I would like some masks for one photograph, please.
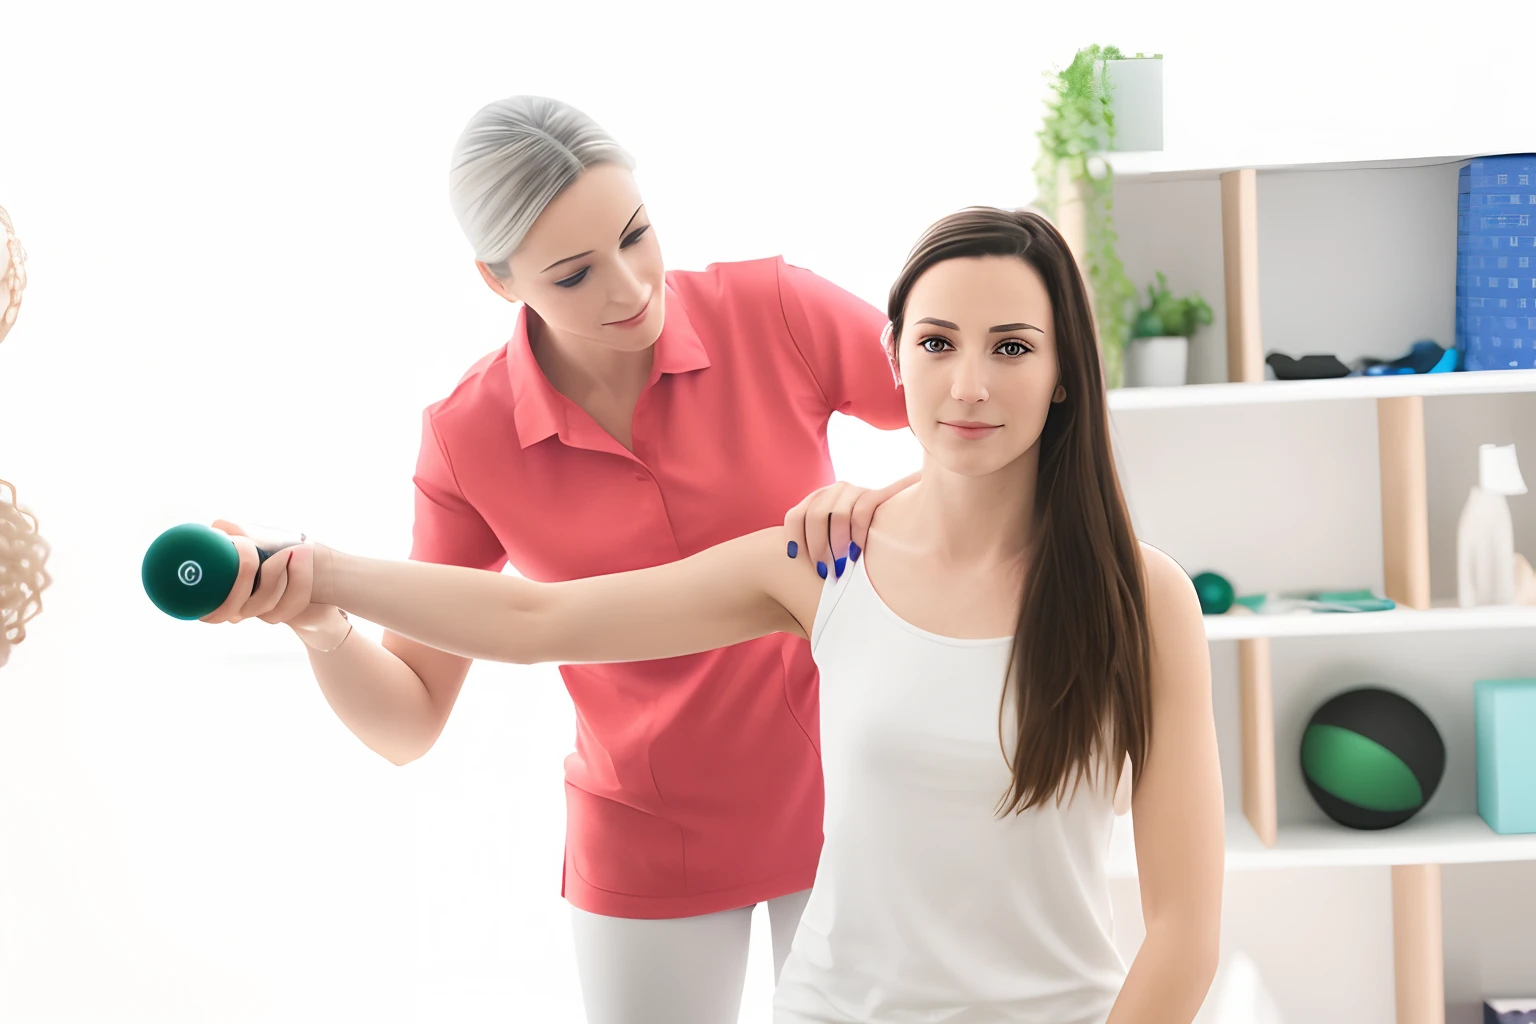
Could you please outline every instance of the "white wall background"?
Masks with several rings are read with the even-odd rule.
[[[1028,203],[1045,70],[1092,40],[1166,55],[1167,146],[1267,162],[1531,149],[1528,70],[1492,40],[1531,38],[1529,5],[1482,3],[1475,15],[1418,17],[1330,3],[1263,8],[1112,2],[1087,7],[1015,4],[526,4],[8,5],[0,9],[0,196],[28,249],[31,281],[17,328],[0,347],[0,476],[15,482],[55,547],[45,611],[0,676],[0,1022],[102,1021],[425,1024],[582,1018],[558,881],[564,812],[559,779],[574,722],[555,670],[477,666],[445,734],[428,758],[400,770],[365,750],[330,714],[290,636],[257,623],[217,630],[165,620],[144,601],[136,579],[142,547],[167,524],[222,515],[299,526],[344,548],[385,555],[406,553],[419,409],[448,389],[471,360],[503,343],[512,313],[480,284],[444,198],[447,152],[478,105],[515,91],[554,94],[589,110],[629,146],[671,266],[783,253],[881,305],[888,281],[923,226],[960,205]],[[1228,888],[1229,933],[1256,958],[1293,1021],[1391,1020],[1389,900],[1385,872],[1233,877]],[[1177,555],[1230,495],[1191,500],[1215,465],[1239,465],[1258,495],[1277,495],[1276,478],[1243,463],[1240,431],[1187,423],[1188,447],[1157,445],[1128,419],[1118,425],[1140,526]],[[1460,1004],[1483,986],[1536,986],[1531,961],[1500,941],[1471,954],[1486,918],[1512,906],[1488,895],[1536,886],[1522,865],[1447,871],[1448,960]],[[1309,527],[1319,553],[1352,579],[1379,573],[1370,437],[1330,454],[1328,481],[1365,477],[1353,490],[1310,494],[1354,523],[1341,537]],[[916,464],[911,440],[839,421],[833,448],[843,478],[880,484]],[[1241,527],[1219,548],[1184,548],[1282,585],[1288,559]],[[1242,430],[1301,439],[1278,455],[1305,473],[1303,444],[1323,436],[1274,409]],[[1169,259],[1220,266],[1194,224],[1165,236]],[[767,1021],[769,961],[758,943],[742,1021]],[[1294,673],[1277,648],[1277,676],[1329,671],[1327,646],[1296,647]],[[1369,419],[1344,406],[1325,415],[1335,430],[1365,429]],[[1339,657],[1411,658],[1400,650],[1352,648]],[[1135,948],[1134,889],[1119,894]],[[1218,699],[1233,684],[1218,650]],[[1514,647],[1482,662],[1518,668]],[[1454,645],[1429,665],[1457,666]]]

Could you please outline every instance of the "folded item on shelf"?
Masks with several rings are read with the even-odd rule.
[[[1312,591],[1258,594],[1237,597],[1234,602],[1234,610],[1241,607],[1252,613],[1265,615],[1307,613],[1354,613],[1392,610],[1397,606],[1393,600],[1378,596],[1368,589],[1337,591]]]
[[[1369,376],[1449,372],[1457,369],[1459,353],[1457,349],[1446,349],[1434,341],[1425,339],[1413,343],[1406,355],[1393,360],[1384,360],[1368,357],[1357,360],[1355,367],[1357,373]]]

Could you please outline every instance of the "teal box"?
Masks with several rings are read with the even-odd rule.
[[[1501,834],[1536,833],[1536,679],[1477,680],[1474,686],[1478,813],[1493,831]]]

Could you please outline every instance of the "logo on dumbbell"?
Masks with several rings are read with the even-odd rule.
[[[189,559],[181,564],[178,569],[177,574],[180,581],[187,586],[195,586],[200,582],[203,573],[202,568],[198,562]]]

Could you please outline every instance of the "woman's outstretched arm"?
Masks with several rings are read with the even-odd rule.
[[[304,602],[333,606],[437,649],[470,658],[515,663],[608,663],[659,659],[702,652],[780,632],[806,637],[820,592],[821,580],[799,571],[785,555],[781,529],[775,527],[736,539],[675,562],[630,572],[549,584],[484,570],[421,562],[372,559],[309,543],[276,553],[262,569],[262,591],[279,594],[274,605]]]

